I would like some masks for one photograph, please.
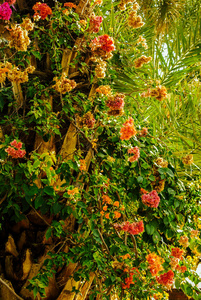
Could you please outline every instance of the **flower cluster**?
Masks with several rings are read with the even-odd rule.
[[[46,19],[47,16],[52,14],[52,11],[50,7],[45,3],[38,2],[33,6],[32,10],[33,9],[35,13],[34,15],[34,19],[37,20],[40,18],[43,20]]]
[[[189,245],[189,240],[187,236],[181,236],[179,241],[180,245],[184,247],[185,248],[187,248]]]
[[[105,215],[105,213],[108,209],[108,205],[113,205],[113,207],[116,207],[121,209],[119,210],[123,210],[122,208],[124,208],[121,204],[121,208],[120,206],[119,201],[116,201],[113,203],[111,198],[108,195],[104,194],[102,196],[102,200],[103,206],[102,211],[100,213],[103,217],[103,214],[106,219],[109,219],[110,215],[111,214],[107,212]],[[119,211],[115,210],[116,211],[113,211],[114,216],[112,216],[116,219],[120,218],[121,217],[121,213]]]
[[[21,26],[24,30],[28,31],[32,31],[34,28],[34,23],[32,23],[31,19],[27,17],[24,19],[23,17],[23,23],[22,21]]]
[[[33,73],[33,72],[35,69],[35,67],[31,66],[27,68],[23,71],[19,70],[17,66],[16,68],[15,65],[13,68],[9,70],[7,77],[8,77],[8,80],[12,81],[10,82],[21,83],[28,82],[28,73]]]
[[[122,11],[126,9],[126,5],[130,3],[132,3],[136,0],[121,0],[121,1],[119,5],[120,10],[122,10]]]
[[[107,105],[110,109],[111,110],[107,113],[110,114],[110,112],[115,111],[119,111],[120,116],[123,113],[124,103],[125,105],[124,101],[125,95],[120,93],[116,93],[115,95],[111,95],[109,96],[107,101],[106,102],[106,107]],[[117,115],[116,113],[115,115]]]
[[[167,289],[171,289],[171,287],[174,282],[174,272],[171,270],[169,270],[169,271],[165,273],[160,275],[161,276],[156,277],[157,282],[162,285],[164,285]]]
[[[4,83],[6,79],[6,73],[9,72],[9,69],[5,67],[4,68],[2,64],[2,68],[0,65],[0,83]]]
[[[160,198],[155,190],[152,191],[148,194],[146,194],[142,195],[142,200],[143,204],[147,205],[149,207],[153,208],[157,208],[159,204],[160,200]]]
[[[188,165],[194,164],[193,163],[193,155],[192,154],[188,154],[190,155],[186,155],[185,158],[184,156],[182,160],[183,164]]]
[[[161,101],[165,98],[167,98],[167,91],[165,86],[157,86],[156,88],[151,90],[151,97],[155,97],[157,100]]]
[[[92,14],[91,19],[90,17],[90,22],[89,31],[91,32],[98,33],[103,19],[102,16],[95,16],[95,14]]]
[[[143,232],[144,230],[144,225],[142,220],[138,222],[129,223],[131,222],[128,221],[124,222],[121,224],[114,224],[114,226],[117,230],[121,231],[121,230],[129,233],[133,235],[136,235]]]
[[[182,257],[184,252],[185,251],[177,247],[173,248],[172,247],[171,254],[170,255],[181,260],[184,258]]]
[[[10,5],[11,5],[15,4],[16,0],[8,0],[4,1],[6,2]]]
[[[181,273],[183,273],[187,271],[187,267],[185,266],[183,266],[177,265],[176,270]]]
[[[163,191],[165,187],[165,179],[161,179],[160,176],[158,177],[155,176],[156,180],[151,182],[151,184],[153,188],[153,189],[157,191],[157,193],[159,193]]]
[[[135,282],[133,280],[133,276],[139,277],[139,273],[140,274],[137,268],[134,267],[134,269],[133,267],[129,273],[127,267],[125,270],[124,268],[124,272],[128,272],[129,274],[129,277],[125,278],[125,283],[122,283],[122,288],[125,289],[129,289],[131,284],[135,284]]]
[[[177,267],[179,263],[179,259],[175,257],[171,257],[170,260],[170,265],[172,270],[175,270]]]
[[[134,122],[133,118],[129,117],[129,118],[123,125],[123,126],[120,131],[121,136],[120,137],[121,140],[129,140],[129,139],[137,134],[137,131],[134,126]]]
[[[193,238],[198,237],[199,233],[199,230],[191,230],[191,238]]]
[[[94,4],[97,5],[101,5],[103,1],[104,0],[95,0]]]
[[[76,186],[74,189],[70,190],[67,191],[67,194],[70,195],[74,196],[74,195],[79,193],[79,190]]]
[[[149,128],[143,127],[141,131],[139,131],[138,135],[139,133],[139,137],[145,137],[148,133],[148,129]]]
[[[152,59],[152,58],[150,55],[149,57],[142,55],[141,57],[137,58],[134,62],[135,68],[140,68],[145,64],[149,63]]]
[[[138,147],[136,145],[135,147],[128,150],[128,154],[132,154],[134,155],[130,157],[129,156],[128,161],[133,162],[138,161],[138,160],[140,156],[140,151]]]
[[[66,2],[65,4],[64,2],[64,7],[67,7],[76,9],[77,7],[74,3],[70,2]]]
[[[79,171],[87,171],[87,168],[85,159],[80,159],[79,161],[80,165],[79,169],[81,170]]]
[[[158,100],[161,101],[165,98],[167,98],[167,90],[165,86],[156,86],[156,88],[152,89],[148,89],[147,92],[143,92],[141,95],[141,97],[154,97]]]
[[[103,85],[99,86],[96,90],[96,92],[97,92],[101,94],[106,95],[106,96],[111,94],[112,91],[109,85]]]
[[[167,168],[168,166],[168,162],[163,159],[162,157],[158,157],[155,162],[160,168]]]
[[[113,38],[106,34],[101,36],[95,38],[95,39],[91,41],[90,46],[93,52],[94,51],[99,50],[99,49],[104,51],[105,53],[109,53],[115,50],[114,42]]]
[[[106,69],[107,63],[103,60],[100,58],[93,60],[98,63],[95,68],[95,74],[97,78],[104,78],[106,75]]]
[[[28,31],[24,29],[19,25],[14,25],[10,31],[10,39],[9,46],[10,48],[14,47],[16,50],[21,51],[27,51],[27,47],[29,46],[30,42],[30,40],[28,36]],[[24,24],[26,27],[25,23],[22,23],[24,27]]]
[[[92,113],[91,112],[87,112],[83,117],[82,123],[84,124],[82,125],[92,129],[93,128],[95,123],[95,119]]]
[[[57,76],[56,78],[55,76],[54,81],[56,81],[56,83],[53,87],[56,91],[62,94],[64,94],[68,92],[69,92],[76,87],[76,82],[73,80],[69,80],[71,79],[66,78],[66,74],[64,72],[59,80]]]
[[[148,49],[148,46],[146,42],[146,39],[141,36],[139,36],[137,43],[140,44],[141,42],[142,47],[145,47],[143,48]]]
[[[146,259],[149,265],[149,268],[152,275],[155,276],[161,271],[163,270],[162,264],[164,261],[161,257],[154,253],[149,253],[151,254],[147,255]]]
[[[131,11],[129,14],[128,21],[128,25],[133,28],[135,29],[138,28],[142,27],[142,26],[146,23],[142,22],[142,17],[136,14],[138,13],[135,11]]]
[[[10,146],[4,151],[8,153],[8,155],[9,155],[13,158],[23,158],[25,156],[26,152],[26,151],[21,149],[22,147],[22,143],[20,142],[16,142],[18,141],[14,140],[9,144],[12,146]]]
[[[4,3],[0,5],[0,21],[1,19],[4,20],[9,20],[11,18],[12,12],[12,11],[8,3],[9,2],[4,2]]]

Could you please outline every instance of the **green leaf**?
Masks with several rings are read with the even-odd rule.
[[[180,287],[181,281],[178,279],[175,280],[175,285],[176,289],[179,289]]]
[[[155,181],[155,176],[154,175],[150,175],[149,178],[150,181]]]
[[[156,244],[161,240],[161,236],[160,235],[156,230],[153,234],[152,238],[154,243]]]
[[[53,228],[49,227],[46,232],[45,237],[47,241],[50,237],[51,237],[52,229]]]
[[[137,178],[137,182],[140,183],[142,183],[144,178],[142,176],[138,176]]]
[[[52,186],[47,186],[43,189],[44,193],[45,193],[50,196],[56,195],[55,194],[55,192]]]
[[[171,169],[168,168],[166,172],[170,177],[174,177],[174,174]]]
[[[174,196],[176,193],[173,189],[169,188],[168,187],[168,192],[169,194]]]
[[[152,235],[153,235],[153,234],[155,230],[154,226],[149,224],[146,224],[145,228],[147,233],[147,234]]]
[[[34,56],[38,59],[41,60],[41,55],[39,51],[31,51]]]

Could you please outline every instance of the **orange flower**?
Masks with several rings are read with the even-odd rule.
[[[68,190],[67,193],[69,195],[74,195],[78,193],[79,193],[79,191],[77,187],[71,190]]]
[[[118,218],[117,219],[121,217],[121,213],[117,211],[114,211],[114,218]]]
[[[103,216],[104,215],[104,211],[102,211],[99,213]]]
[[[125,206],[123,204],[120,208],[121,211],[124,211],[125,210]]]
[[[125,260],[126,259],[131,258],[130,254],[126,253],[128,254],[126,254],[122,256],[120,256],[121,258]]]
[[[141,188],[140,191],[141,194],[148,194],[148,191],[144,190],[146,189]]]
[[[182,256],[184,252],[185,251],[179,248],[175,247],[176,248],[172,248],[171,255],[172,256],[182,260],[184,258]]]
[[[109,219],[109,213],[106,213],[105,216],[106,219]]]
[[[136,135],[137,133],[137,132],[134,126],[134,122],[133,118],[130,117],[123,125],[123,126],[120,131],[121,136],[120,137],[121,140],[129,140],[131,137]]]
[[[184,248],[188,247],[189,243],[188,241],[189,241],[188,237],[186,236],[181,236],[179,241],[180,245],[184,247]]]
[[[74,8],[78,7],[76,5],[71,2],[66,2],[68,3],[64,3],[64,7]]]
[[[33,7],[32,9],[35,11],[34,17],[36,17],[40,16],[42,20],[46,19],[47,16],[52,14],[52,10],[51,9],[47,4],[39,2],[37,2]]]
[[[149,253],[151,254],[147,255],[146,259],[149,264],[149,268],[152,275],[155,276],[157,275],[159,271],[163,270],[162,263],[163,263],[163,259],[159,256],[154,253]]]
[[[108,206],[106,204],[103,208],[104,211],[107,211]]]
[[[81,159],[79,160],[80,164],[80,169],[79,167],[80,171],[87,171],[86,164],[85,160],[83,159]]]
[[[119,201],[115,201],[113,204],[114,206],[119,207]]]
[[[103,203],[110,204],[112,204],[112,201],[110,197],[106,195],[103,195],[102,198],[103,199]]]

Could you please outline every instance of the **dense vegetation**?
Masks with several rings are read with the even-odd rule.
[[[201,250],[200,231],[201,226],[200,211],[200,101],[200,10],[199,1],[173,1],[175,6],[168,6],[171,1],[149,1],[149,4],[132,1],[51,1],[41,2],[20,0],[8,0],[0,5],[0,87],[0,153],[1,157],[0,172],[0,296],[2,300],[14,299],[80,300],[89,299],[167,299],[172,288],[181,289],[189,297],[200,299],[198,284],[200,279],[196,272]]]

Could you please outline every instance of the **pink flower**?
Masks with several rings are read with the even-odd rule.
[[[0,19],[5,20],[9,20],[12,14],[12,11],[8,3],[6,2],[4,2],[4,3],[0,5]]]
[[[114,50],[115,50],[114,42],[113,38],[109,36],[106,34],[101,36],[95,38],[95,39],[91,41],[90,47],[92,48],[92,51],[94,51],[98,49],[99,47],[102,51],[103,50],[108,53],[109,53]]]
[[[128,221],[124,222],[121,224],[114,224],[114,227],[118,230],[122,230],[131,234],[135,235],[140,233],[144,231],[144,225],[142,220],[138,222],[131,223]]]
[[[103,19],[102,16],[92,16],[92,18],[90,20],[90,30],[95,33],[98,33],[100,28],[100,26],[102,22]]]
[[[124,103],[125,105],[124,101],[125,95],[123,94],[117,93],[113,96],[109,96],[107,101],[106,104],[111,110],[122,110],[124,107]]]
[[[26,152],[26,151],[21,149],[22,147],[22,143],[20,142],[16,142],[18,141],[14,140],[9,144],[12,146],[10,146],[4,151],[8,153],[8,155],[9,155],[13,158],[23,158],[25,156]]]
[[[151,191],[149,194],[146,194],[142,195],[142,202],[149,207],[156,208],[158,207],[160,200],[160,198],[157,193],[156,190]]]
[[[20,142],[16,143],[18,142],[15,140],[14,141],[10,143],[10,145],[18,149],[21,149],[22,145],[22,143]]]
[[[139,159],[140,155],[140,151],[138,147],[137,146],[128,150],[128,154],[135,154],[127,159],[129,160],[127,161],[133,162],[137,161]]]

